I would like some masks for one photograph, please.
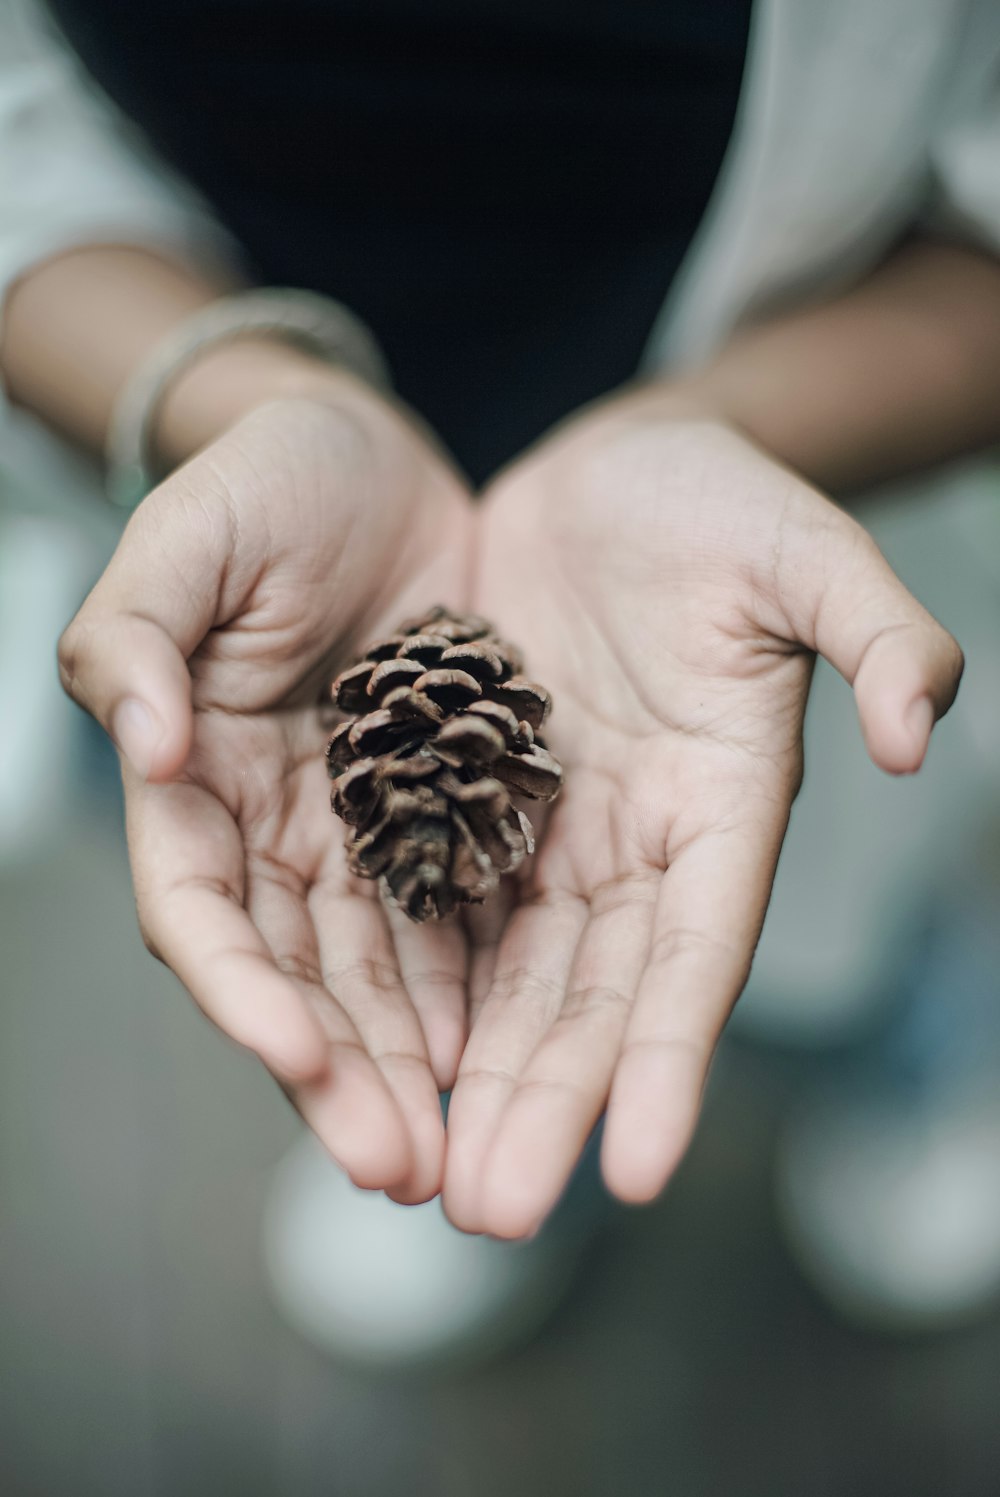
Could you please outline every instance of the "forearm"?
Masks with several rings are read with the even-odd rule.
[[[158,341],[187,316],[234,287],[192,272],[145,249],[88,245],[34,266],[13,288],[7,300],[0,356],[3,378],[11,398],[72,439],[95,451],[101,451],[114,401],[129,376]],[[155,442],[168,466],[180,461],[212,439],[253,406],[275,396],[324,388],[339,379],[335,371],[282,342],[246,337],[207,351],[172,383],[160,405]]]
[[[902,248],[864,283],[824,306],[788,314],[741,332],[708,366],[676,382],[679,391],[743,429],[760,444],[817,484],[837,493],[940,462],[1000,441],[1000,263],[976,251],[920,240]]]
[[[144,249],[97,245],[78,248],[34,266],[14,285],[7,298],[0,362],[10,399],[34,412],[67,436],[96,451],[102,447],[113,402],[126,379],[149,350],[173,326],[226,289]]]

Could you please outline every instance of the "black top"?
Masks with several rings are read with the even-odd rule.
[[[434,426],[478,482],[559,418],[633,374],[653,320],[707,204],[732,127],[746,47],[750,0],[52,0],[60,22],[94,76],[209,201],[246,249],[261,281],[322,290],[347,302],[370,324],[384,348],[400,391]]]

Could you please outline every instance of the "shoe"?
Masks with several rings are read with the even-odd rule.
[[[939,900],[935,923],[915,956],[905,995],[890,1026],[866,1052],[857,1054],[834,1085],[806,1100],[786,1124],[777,1150],[775,1180],[778,1215],[789,1247],[806,1279],[848,1320],[867,1327],[910,1332],[944,1329],[973,1319],[1000,1296],[1000,939],[990,899],[965,887],[952,901]]]
[[[588,1182],[574,1181],[567,1198],[534,1240],[513,1243],[460,1233],[447,1221],[438,1199],[418,1206],[401,1206],[381,1193],[356,1189],[311,1135],[302,1135],[278,1167],[267,1204],[263,1232],[265,1263],[274,1300],[287,1322],[309,1341],[338,1360],[384,1369],[481,1363],[532,1337],[568,1294],[581,1252],[596,1224],[599,1195]]]
[[[945,1329],[974,1319],[1000,1296],[1000,1104],[995,1093],[919,1116],[897,1109],[883,1095],[841,1097],[812,1105],[790,1124],[777,1160],[776,1189],[778,1216],[790,1251],[804,1277],[843,1318],[863,1328],[915,1332]]]

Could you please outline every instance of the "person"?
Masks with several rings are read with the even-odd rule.
[[[98,452],[150,370],[239,285],[283,282],[342,298],[375,330],[399,395],[257,323],[183,349],[142,417],[161,481],[136,509],[109,567],[63,638],[59,659],[66,689],[109,730],[121,753],[133,874],[143,935],[217,1025],[260,1057],[352,1182],[411,1204],[442,1194],[449,1220],[468,1233],[529,1237],[549,1214],[602,1113],[604,1180],[623,1201],[658,1195],[687,1147],[716,1041],[746,980],[802,764],[802,723],[814,655],[821,654],[852,684],[868,753],[890,775],[916,772],[963,671],[960,648],[898,581],[861,525],[824,497],[984,447],[1000,436],[1000,199],[991,180],[1000,17],[974,0],[919,7],[902,50],[889,6],[790,11],[782,0],[720,8],[481,6],[475,29],[442,8],[260,7],[244,25],[235,0],[221,23],[164,5],[123,16],[96,0],[55,6],[65,37],[147,139],[139,141],[40,12],[5,0],[0,134],[13,167],[2,257],[5,314],[0,362],[12,406]],[[413,930],[346,874],[338,825],[326,815],[319,695],[339,664],[378,630],[432,602],[477,609],[528,646],[531,671],[553,689],[552,741],[567,781],[524,879],[468,923]],[[150,141],[188,182],[148,160]],[[450,1088],[447,1145],[437,1096]]]

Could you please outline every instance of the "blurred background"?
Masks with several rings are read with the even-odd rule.
[[[894,782],[865,758],[849,689],[822,667],[808,718],[804,782],[748,992],[726,1034],[690,1156],[659,1204],[630,1212],[603,1197],[590,1160],[538,1242],[525,1248],[458,1238],[431,1209],[372,1217],[352,1192],[302,1151],[300,1125],[261,1067],[213,1032],[140,940],[133,911],[115,756],[99,731],[60,695],[56,638],[101,572],[122,520],[105,502],[96,471],[0,401],[0,1497],[997,1497],[1000,1494],[1000,472],[995,457],[882,492],[861,513],[907,585],[959,639],[969,665],[958,703],[936,734],[922,774]],[[513,4],[510,12],[539,22],[535,60],[551,86],[550,193],[531,109],[521,114],[508,246],[494,264],[496,159],[489,143],[506,129],[505,70],[522,66],[500,30],[472,38],[500,92],[470,84],[459,66],[458,113],[435,111],[443,99],[433,13],[415,95],[401,88],[421,8],[401,0],[406,25],[386,71],[369,80],[369,153],[385,115],[405,136],[422,122],[412,97],[431,104],[416,151],[448,145],[436,221],[424,208],[425,173],[392,149],[369,155],[329,143],[352,140],[366,73],[293,26],[288,99],[272,88],[286,17],[267,6],[256,43],[210,8],[203,36],[198,3],[49,7],[76,16],[83,52],[99,9],[107,38],[124,47],[114,81],[124,99],[163,105],[159,125],[275,282],[330,288],[355,305],[332,248],[393,322],[428,412],[486,432],[484,472],[527,435],[499,417],[531,377],[524,401],[540,431],[556,412],[553,368],[541,357],[567,303],[597,351],[632,316],[635,348],[618,348],[621,369],[592,369],[575,356],[561,411],[634,371],[673,271],[700,222],[721,163],[740,91],[750,6],[681,7],[670,89],[658,74],[664,40],[658,6],[640,7],[651,39],[609,5],[590,39],[584,7],[554,6],[576,37],[585,85],[592,57],[614,63],[610,106],[592,117],[589,85],[567,96],[561,49],[550,45],[545,13]],[[875,264],[923,212],[948,207],[996,246],[995,154],[988,131],[955,151],[948,132],[981,69],[974,28],[958,34],[937,2],[875,7],[786,7],[789,34],[831,72],[792,70],[795,129],[776,129],[770,190],[752,192],[752,233],[736,215],[722,221],[706,277],[681,323],[680,347],[704,345],[773,291],[842,288]],[[71,76],[29,46],[0,91],[4,140],[19,143],[18,170],[0,178],[0,281],[105,224],[128,243],[215,245],[216,233],[177,205],[161,169],[63,86]],[[561,242],[594,241],[570,280],[554,251],[557,274],[512,318],[508,302],[540,267],[536,228],[546,203]],[[172,68],[187,35],[220,48],[222,69],[195,52],[190,94],[177,108]],[[275,127],[287,114],[309,149],[292,153],[291,191]],[[485,155],[451,121],[473,100],[484,120]],[[380,22],[349,6],[356,56],[366,57]],[[390,224],[372,277],[370,192]],[[440,300],[406,289],[422,247]],[[781,123],[771,72],[761,73],[760,120]],[[481,356],[482,339],[513,337],[514,362]],[[590,276],[615,268],[617,298],[596,297]],[[453,380],[450,352],[471,350],[475,377]],[[944,157],[953,201],[926,201]],[[0,0],[0,22],[39,7]],[[603,160],[605,198],[583,192]]]
[[[892,783],[865,762],[847,689],[821,674],[810,711],[807,773],[754,978],[719,1058],[701,1131],[675,1183],[652,1210],[591,1210],[578,1263],[566,1254],[567,1294],[519,1345],[450,1367],[347,1366],[298,1335],[276,1306],[262,1261],[261,1222],[275,1167],[299,1132],[296,1120],[260,1067],[209,1030],[170,975],[144,952],[134,921],[114,757],[89,722],[58,694],[54,641],[113,546],[118,521],[99,500],[92,475],[53,449],[32,467],[7,443],[0,492],[0,1177],[3,1281],[0,1309],[0,1491],[11,1496],[143,1497],[147,1494],[358,1494],[682,1494],[989,1497],[1000,1488],[1000,1329],[998,899],[1000,890],[1000,530],[995,481],[980,468],[881,499],[865,516],[906,581],[964,643],[970,664],[964,689],[918,780]]]

